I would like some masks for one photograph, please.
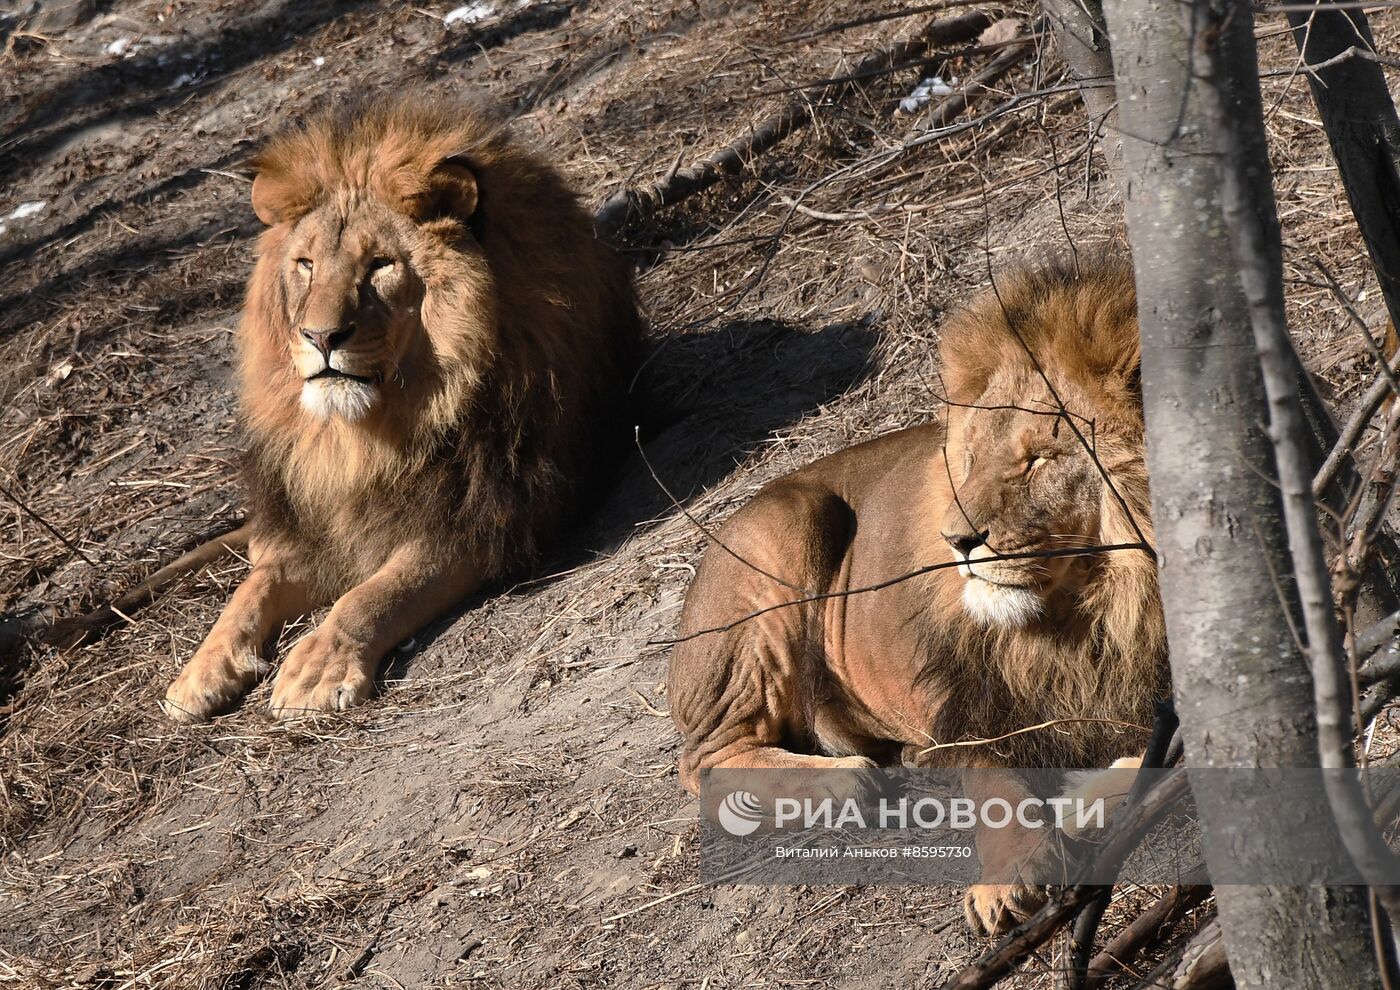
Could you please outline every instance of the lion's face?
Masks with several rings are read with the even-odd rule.
[[[941,521],[940,532],[950,546],[965,582],[962,601],[969,614],[983,625],[1006,628],[1024,626],[1042,614],[1051,595],[1075,588],[1087,565],[1087,558],[1030,556],[1000,561],[991,558],[1081,547],[1099,543],[1103,479],[1091,456],[1063,419],[1053,414],[1057,407],[1036,373],[1019,368],[998,373],[974,408],[959,411],[952,421],[947,463],[954,495]],[[1056,389],[1070,411],[1091,408],[1068,382]],[[1075,423],[1087,439],[1093,432],[1087,419]]]
[[[407,379],[424,365],[415,359],[432,356],[423,311],[435,309],[425,283],[455,280],[462,287],[455,297],[437,300],[443,307],[465,309],[483,282],[470,276],[473,239],[468,231],[478,203],[478,184],[471,163],[457,155],[438,157],[429,150],[417,159],[402,148],[388,161],[368,166],[343,135],[309,133],[274,146],[260,157],[251,195],[254,211],[269,227],[249,298],[255,301],[277,299],[284,313],[264,312],[261,324],[284,340],[268,341],[274,352],[285,352],[300,386],[300,406],[321,419],[361,420],[383,402],[390,383],[410,390],[418,384]],[[341,174],[332,184],[322,172],[347,169],[352,161],[355,178]]]
[[[288,354],[301,384],[301,407],[321,418],[339,416],[351,421],[364,417],[379,401],[386,384],[397,379],[410,351],[422,342],[420,311],[425,287],[412,262],[415,227],[407,217],[371,199],[324,205],[300,219],[287,237],[279,275],[284,291],[289,329]]]

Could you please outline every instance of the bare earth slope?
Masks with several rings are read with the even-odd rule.
[[[695,808],[677,784],[663,669],[683,593],[706,539],[664,495],[638,453],[599,515],[535,575],[477,599],[400,651],[378,700],[344,717],[274,725],[261,715],[267,688],[212,726],[175,727],[155,704],[243,571],[237,561],[187,582],[99,644],[0,657],[0,675],[24,669],[0,716],[0,985],[24,987],[873,987],[934,985],[984,948],[964,934],[956,889],[714,889],[698,885]],[[181,548],[237,519],[230,341],[257,223],[248,205],[247,155],[272,127],[311,108],[410,83],[494,100],[528,139],[558,157],[593,204],[629,180],[652,180],[733,140],[782,104],[779,90],[846,72],[864,53],[909,35],[923,20],[908,18],[788,40],[866,12],[842,3],[586,0],[480,0],[445,22],[454,5],[266,0],[115,2],[69,26],[9,24],[0,82],[0,486],[0,609],[76,608],[123,588]],[[841,446],[939,415],[931,358],[941,312],[1017,256],[1109,237],[1121,213],[1071,100],[1052,91],[991,122],[897,156],[888,153],[926,127],[921,115],[892,112],[922,75],[910,67],[815,112],[814,123],[758,162],[753,171],[626,231],[653,326],[647,389],[657,400],[643,448],[651,468],[700,521],[718,523],[767,479]],[[1374,327],[1380,311],[1301,78],[1269,80],[1295,321],[1311,361],[1344,407],[1368,368],[1363,345],[1308,258],[1325,263]],[[1058,60],[1044,51],[1015,70],[974,112],[1061,82]],[[1273,36],[1264,49],[1272,68],[1289,67],[1289,40]],[[1381,16],[1376,33],[1388,45],[1397,20]],[[957,59],[941,71],[962,78],[971,63]],[[1021,979],[1040,986],[1047,959]]]

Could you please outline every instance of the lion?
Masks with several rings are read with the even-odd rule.
[[[599,493],[630,438],[629,390],[641,346],[640,324],[629,267],[595,236],[592,223],[556,169],[521,146],[482,109],[411,97],[317,118],[272,139],[255,159],[252,207],[264,225],[238,334],[249,524],[226,543],[247,539],[251,570],[193,657],[169,686],[164,706],[175,719],[201,720],[231,708],[270,669],[268,648],[285,622],[334,602],[323,622],[293,645],[277,673],[269,706],[273,716],[346,709],[367,699],[385,653],[480,587],[530,564]]]
[[[946,420],[899,431],[830,455],[769,484],[720,529],[688,592],[668,676],[671,712],[685,740],[679,766],[683,786],[698,794],[703,771],[715,768],[864,768],[887,765],[1035,768],[1103,767],[1143,751],[1155,704],[1170,690],[1164,627],[1154,556],[1139,379],[1140,354],[1134,285],[1129,267],[1105,258],[1081,274],[1060,263],[1012,273],[949,319],[939,342]],[[1027,830],[1006,829],[977,835],[984,882],[970,890],[964,906],[974,930],[1003,931],[1043,902],[1041,889],[996,876],[996,866],[1037,856]],[[1024,774],[992,774],[997,797],[1028,796]]]

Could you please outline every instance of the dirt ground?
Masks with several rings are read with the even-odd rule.
[[[98,643],[70,651],[32,650],[5,658],[0,725],[0,985],[22,987],[840,987],[935,986],[986,947],[962,926],[959,890],[928,888],[711,888],[698,883],[696,806],[679,787],[663,675],[683,593],[706,542],[633,455],[603,509],[533,576],[475,599],[394,656],[377,700],[345,716],[276,725],[263,716],[267,687],[209,726],[174,726],[155,705],[243,572],[236,562],[191,579]],[[794,39],[870,11],[835,1],[480,0],[447,20],[456,5],[268,0],[79,3],[70,19],[5,21],[0,91],[0,614],[100,601],[238,516],[231,339],[256,232],[244,161],[280,122],[354,96],[414,85],[493,100],[528,140],[559,159],[589,202],[717,150],[782,105],[784,89],[847,72],[863,54],[910,35],[924,20],[906,17]],[[976,116],[1025,97],[997,118],[905,151],[900,145],[928,131],[924,111],[894,112],[923,74],[962,77],[983,61],[900,71],[813,112],[813,122],[739,178],[625,231],[652,326],[649,386],[667,408],[643,447],[651,467],[701,522],[717,523],[769,479],[826,452],[939,414],[927,384],[941,312],[1022,255],[1074,249],[1114,233],[1122,210],[1052,51],[1038,51],[971,111]],[[1371,365],[1355,328],[1318,271],[1324,265],[1374,330],[1382,310],[1280,16],[1260,17],[1294,327],[1331,398],[1344,409]],[[1018,985],[1048,985],[1049,954],[1031,961]],[[1394,13],[1372,16],[1384,48],[1400,26]]]

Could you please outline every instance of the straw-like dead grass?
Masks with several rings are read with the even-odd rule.
[[[696,885],[695,812],[674,779],[675,743],[663,691],[664,647],[704,541],[634,461],[603,511],[538,577],[479,599],[455,621],[434,627],[390,666],[381,698],[343,717],[279,725],[258,717],[267,689],[209,727],[174,727],[155,708],[165,683],[197,644],[241,570],[236,562],[186,583],[96,645],[27,656],[23,685],[0,713],[0,984],[36,988],[395,986],[930,985],[980,950],[962,931],[955,890],[703,888]],[[8,611],[48,603],[69,609],[113,591],[238,511],[228,340],[254,229],[238,164],[271,119],[331,100],[345,89],[429,78],[441,90],[480,89],[515,111],[518,129],[558,155],[595,203],[629,177],[654,177],[729,143],[785,99],[761,93],[832,76],[911,27],[899,19],[787,43],[784,38],[849,19],[850,5],[553,3],[504,10],[471,27],[444,27],[447,6],[307,5],[283,28],[252,31],[266,9],[233,0],[193,7],[117,4],[148,36],[177,30],[202,81],[170,98],[172,74],[152,55],[114,62],[100,50],[126,22],[86,28],[5,57],[20,98],[5,146],[15,201],[52,200],[40,223],[7,233],[0,322],[0,480],[30,511],[0,499],[0,604]],[[1017,257],[1114,237],[1121,212],[1052,53],[1038,52],[975,108],[996,119],[912,149],[923,117],[891,112],[921,74],[908,68],[814,112],[814,122],[736,178],[628,229],[654,331],[648,387],[664,400],[646,456],[697,519],[716,523],[771,477],[839,447],[940,414],[930,382],[939,315]],[[1302,80],[1278,75],[1267,81],[1295,331],[1341,407],[1369,377],[1370,359],[1311,259],[1325,265],[1374,328],[1382,310]],[[1274,17],[1262,22],[1266,64],[1287,69],[1293,48]],[[1121,892],[1103,929],[1111,934],[1147,895]],[[1372,19],[1382,46],[1393,48],[1400,22],[1386,13]],[[1050,959],[1033,961],[1019,985],[1048,986]],[[28,513],[40,515],[83,553],[80,557]]]

